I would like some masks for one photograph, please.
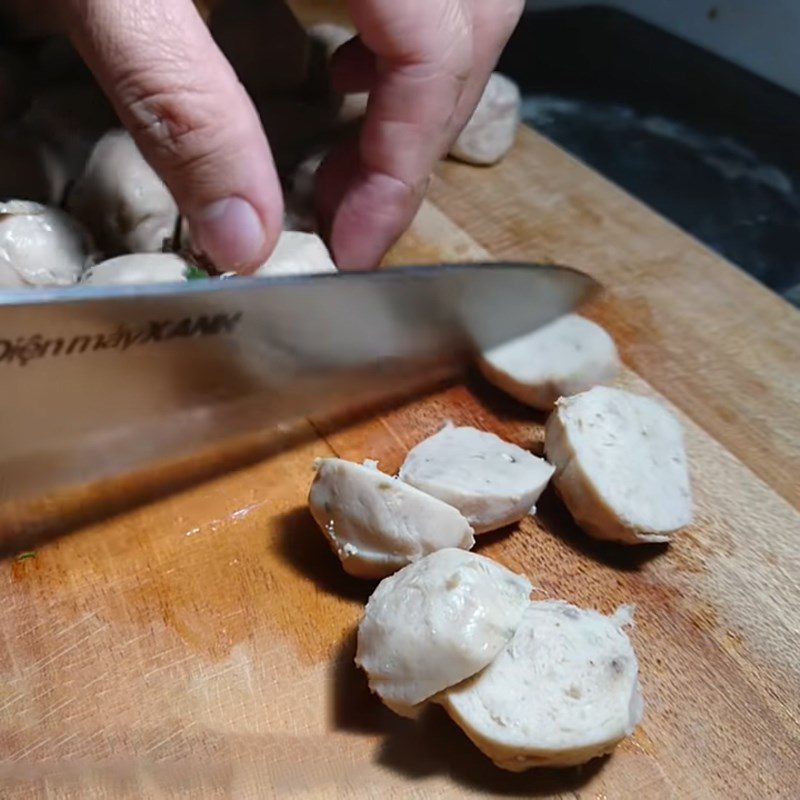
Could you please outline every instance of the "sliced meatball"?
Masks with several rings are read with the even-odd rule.
[[[673,532],[689,524],[692,518],[690,482],[682,429],[676,418],[658,402],[620,389],[596,387],[587,392],[560,400],[546,423],[545,442],[547,457],[557,467],[553,483],[576,522],[591,536],[630,544],[669,541]]]
[[[190,270],[192,269],[191,265],[178,255],[167,253],[141,253],[121,256],[104,261],[89,268],[83,276],[82,283],[96,285],[168,283],[186,281]]]
[[[336,272],[336,267],[325,244],[319,236],[313,233],[284,230],[281,234],[274,250],[266,262],[256,270],[255,275],[265,277]]]
[[[348,573],[362,578],[382,578],[434,551],[450,547],[469,549],[474,545],[473,531],[464,517],[454,508],[380,471],[374,466],[357,464],[336,458],[326,458],[319,461],[308,499],[310,511]]]
[[[131,253],[160,252],[166,240],[174,235],[178,211],[177,206],[167,187],[144,159],[133,140],[126,131],[112,130],[105,134],[94,147],[83,172],[68,196],[68,209],[92,231],[101,249],[108,255]]]
[[[620,364],[616,346],[606,331],[598,325],[578,315],[565,315],[546,326],[483,353],[478,363],[479,369],[492,384],[521,402],[542,410],[550,410],[559,397],[575,394],[611,379],[618,373]]]
[[[501,160],[512,147],[520,120],[521,99],[519,89],[513,81],[498,73],[493,73],[471,118],[450,149],[449,154],[456,159],[477,165],[492,165]]]
[[[500,768],[516,772],[539,766],[573,766],[610,752],[641,720],[643,707],[639,685],[637,658],[623,626],[630,621],[630,609],[623,607],[612,618],[559,601],[530,602],[511,641],[483,672],[441,694],[440,702],[475,745]]]
[[[0,287],[59,286],[74,284],[79,278],[89,258],[90,243],[86,231],[74,220],[61,210],[29,201],[11,200],[0,203]]]
[[[359,626],[356,662],[367,674],[370,687],[390,708],[405,716],[414,716],[418,705],[435,694],[477,673],[493,660],[513,636],[528,602],[532,587],[528,579],[483,556],[457,549],[444,549],[426,556],[382,581],[370,598]]]
[[[530,513],[555,470],[550,464],[515,445],[504,441],[494,434],[469,427],[455,427],[448,425],[438,433],[415,446],[408,454],[399,472],[400,479],[456,507],[466,518],[477,534],[487,532],[515,522]]]

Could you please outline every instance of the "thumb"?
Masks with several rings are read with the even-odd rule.
[[[220,268],[249,272],[264,261],[273,248],[282,227],[283,205],[279,181],[263,129],[252,103],[189,0],[59,0],[57,4],[65,29],[114,105],[121,120],[130,131],[146,159],[166,183],[189,224],[195,244]]]

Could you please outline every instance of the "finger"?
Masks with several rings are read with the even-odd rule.
[[[344,179],[347,184],[337,209],[320,209],[331,216],[329,242],[339,266],[356,269],[373,267],[412,220],[423,198],[431,170],[449,139],[451,123],[471,62],[471,31],[461,3],[454,0],[367,0],[350,0],[350,11],[364,44],[377,56],[375,79],[359,140],[358,159]]]
[[[64,0],[59,3],[67,30],[147,159],[165,181],[190,225],[194,242],[220,268],[250,271],[264,261],[276,242],[281,229],[283,210],[280,187],[269,148],[255,109],[191,3],[187,0]]]
[[[341,94],[367,92],[371,91],[374,85],[376,77],[376,63],[374,54],[368,50],[359,37],[354,37],[337,49],[333,55],[330,64],[331,81],[333,89]]]
[[[524,0],[496,0],[491,3],[472,0],[473,64],[470,76],[465,86],[453,117],[453,129],[448,148],[455,140],[472,115],[503,49],[517,24],[524,10]]]

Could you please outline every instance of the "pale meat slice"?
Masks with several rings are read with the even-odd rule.
[[[620,389],[596,387],[587,392],[560,400],[546,423],[545,446],[548,459],[557,467],[553,483],[576,522],[588,533],[596,537],[630,544],[669,541],[673,532],[689,524],[692,518],[690,482],[682,429],[676,418],[658,402]]]
[[[643,707],[639,685],[637,659],[624,627],[632,619],[629,607],[623,607],[612,618],[559,601],[530,602],[511,641],[484,671],[436,698],[477,747],[501,768],[517,772],[540,766],[573,766],[610,752],[641,720]]]
[[[82,278],[82,283],[93,285],[122,285],[182,282],[187,280],[187,275],[191,267],[185,260],[176,254],[164,253],[139,253],[115,257],[99,263],[87,269]]]
[[[492,73],[477,106],[470,119],[451,147],[449,153],[452,157],[476,165],[491,165],[501,160],[512,147],[520,120],[521,106],[521,98],[519,89],[513,81],[498,73]]]
[[[101,249],[110,255],[160,251],[165,241],[173,237],[178,213],[177,205],[167,187],[143,157],[134,141],[126,131],[112,129],[97,142],[81,175],[68,197],[68,209],[92,231]]]
[[[332,273],[338,271],[325,244],[317,234],[299,231],[283,230],[280,235],[277,245],[267,261],[256,270],[255,275],[265,277],[285,276],[307,274]]]
[[[550,464],[515,445],[504,441],[494,434],[467,427],[447,426],[438,433],[415,446],[408,454],[399,472],[400,479],[457,508],[466,518],[477,534],[487,532],[515,522],[530,513],[555,470]]]
[[[414,716],[418,705],[439,692],[475,674],[492,661],[511,639],[527,606],[532,587],[527,578],[514,573],[488,558],[458,549],[444,549],[427,556],[382,581],[370,598],[359,626],[356,662],[367,674],[370,687],[390,708],[405,716]]]
[[[566,315],[541,328],[483,353],[478,362],[479,369],[492,384],[521,402],[542,410],[550,410],[558,398],[578,393],[611,379],[618,373],[620,364],[616,346],[607,332],[598,325],[578,315]]]
[[[89,239],[87,233],[80,225],[61,210],[34,202],[19,200],[0,201],[0,287],[10,288],[71,285],[77,282],[89,258]]]
[[[362,578],[382,578],[437,550],[454,547],[470,550],[474,543],[473,531],[464,517],[454,508],[382,472],[372,465],[362,465],[335,458],[325,458],[317,461],[317,472],[309,493],[308,503],[312,515],[348,573]]]

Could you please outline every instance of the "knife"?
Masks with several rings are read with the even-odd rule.
[[[574,269],[552,265],[475,263],[401,268],[370,273],[193,281],[173,285],[74,287],[0,293],[0,505],[78,487],[190,455],[198,449],[314,414],[327,414],[363,400],[412,389],[464,367],[475,352],[532,330],[575,308],[597,290],[596,281]]]

